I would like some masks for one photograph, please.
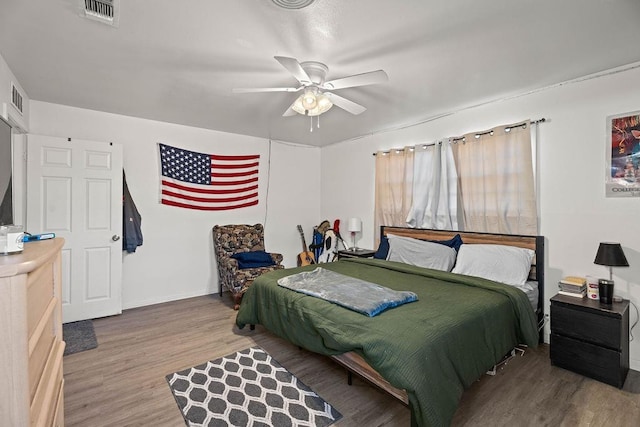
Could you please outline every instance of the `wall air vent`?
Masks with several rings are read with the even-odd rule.
[[[120,0],[80,0],[82,9],[81,14],[87,18],[113,26],[117,26],[119,21],[119,12]]]
[[[18,88],[16,87],[14,83],[11,83],[11,105],[16,108],[21,115],[23,114],[23,97]]]

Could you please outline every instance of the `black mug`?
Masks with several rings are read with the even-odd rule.
[[[599,279],[599,296],[601,304],[608,304],[608,305],[612,304],[614,289],[614,282],[611,280]]]

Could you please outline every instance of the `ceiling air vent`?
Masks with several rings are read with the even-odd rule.
[[[11,83],[11,104],[17,109],[20,114],[23,114],[23,96],[15,85],[15,84]]]
[[[287,9],[300,9],[304,8],[308,6],[316,0],[271,0],[278,6]]]
[[[82,9],[82,14],[87,18],[113,26],[117,26],[119,19],[119,10],[120,0],[81,0]]]

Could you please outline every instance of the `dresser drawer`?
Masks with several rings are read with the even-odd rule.
[[[65,345],[63,341],[57,341],[52,348],[48,358],[42,375],[37,385],[35,393],[30,406],[30,417],[32,421],[32,425],[40,426],[44,426],[55,417],[57,398],[62,389],[63,379],[63,367],[62,362]]]
[[[62,379],[58,393],[57,400],[54,411],[52,421],[49,425],[53,427],[64,427],[64,379]]]
[[[621,349],[622,341],[621,320],[620,316],[613,314],[598,312],[588,309],[557,303],[552,303],[551,308],[551,333],[560,334],[617,350]]]
[[[552,364],[592,378],[617,387],[622,387],[628,371],[622,360],[623,356],[620,352],[588,343],[568,337],[552,333],[551,338],[550,355]]]
[[[28,336],[31,337],[44,314],[54,297],[53,265],[49,263],[42,266],[28,275],[27,286],[27,314]]]
[[[53,398],[51,402],[47,402],[43,405],[42,414],[40,418],[44,423],[43,425],[47,427],[56,427],[64,425],[64,413],[63,409],[64,395],[64,381],[62,373],[62,369],[59,369],[56,375],[54,393]],[[48,414],[45,418],[44,414]]]
[[[60,338],[54,335],[54,318],[51,314],[50,316],[42,319],[43,324],[39,329],[40,333],[39,336],[34,336],[30,341],[30,347],[33,346],[33,349],[28,360],[29,384],[30,398],[33,399],[40,381],[44,373],[46,365],[55,349],[54,344],[60,342]]]

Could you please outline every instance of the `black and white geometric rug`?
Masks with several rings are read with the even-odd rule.
[[[212,361],[165,376],[188,426],[328,426],[342,417],[340,413],[284,368],[260,347],[252,347]]]

